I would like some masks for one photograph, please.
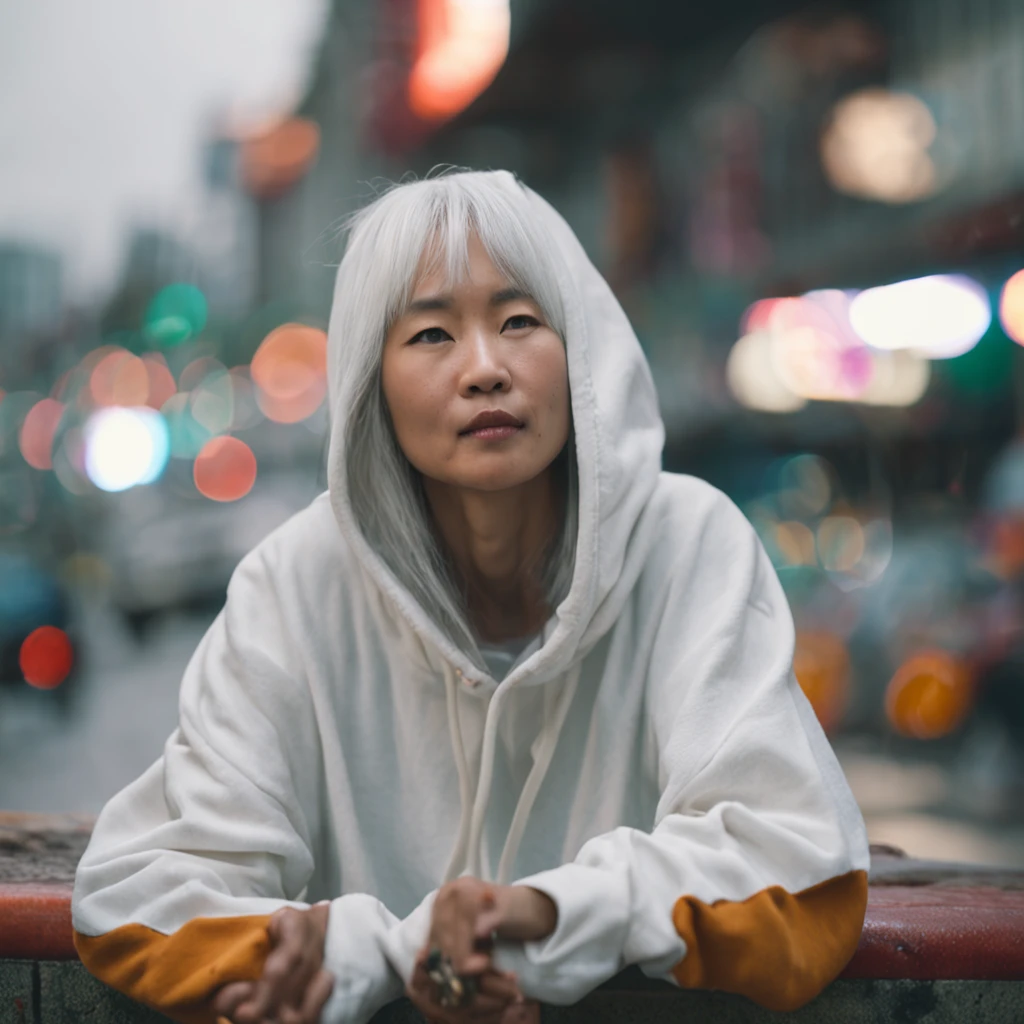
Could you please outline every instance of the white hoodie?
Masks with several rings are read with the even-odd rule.
[[[792,673],[793,627],[784,594],[752,527],[726,497],[699,479],[660,472],[663,432],[650,373],[626,316],[562,218],[528,189],[526,203],[555,241],[579,468],[579,535],[572,588],[543,631],[499,684],[456,649],[371,550],[355,524],[345,487],[346,419],[335,414],[329,490],[247,556],[233,576],[227,602],[194,655],[181,686],[180,721],[157,762],[105,806],[76,876],[72,919],[81,960],[102,980],[180,1021],[213,1022],[210,998],[223,983],[258,977],[267,953],[266,919],[279,907],[331,900],[324,964],[337,979],[323,1022],[362,1022],[402,991],[428,932],[433,895],[443,882],[464,873],[534,886],[558,905],[558,928],[545,941],[498,946],[497,964],[517,971],[525,995],[553,1003],[572,1003],[631,963],[679,985],[737,991],[773,1009],[799,1007],[837,975],[856,948],[866,904],[868,855],[864,824],[836,760]],[[505,187],[523,191],[510,175],[497,172]]]

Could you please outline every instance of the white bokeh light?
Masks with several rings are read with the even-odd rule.
[[[992,310],[987,293],[979,283],[963,275],[935,275],[864,290],[851,301],[849,311],[850,323],[858,335],[873,348],[887,350],[911,350],[932,359],[952,358],[966,353],[975,347],[991,324]]]
[[[85,427],[85,467],[87,475],[94,485],[105,491],[116,492],[153,481],[159,477],[167,463],[169,452],[169,436],[166,422],[157,411],[147,408],[129,408],[113,407],[100,410],[91,417]]]

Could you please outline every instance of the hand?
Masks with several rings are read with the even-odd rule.
[[[442,1007],[438,1001],[436,987],[427,972],[426,963],[429,951],[425,948],[417,957],[412,978],[406,989],[407,995],[428,1021],[451,1024],[517,1024],[516,1014],[527,1008],[514,974],[499,971],[492,967],[474,976],[477,987],[473,999],[458,1009]]]
[[[236,1024],[318,1024],[321,1011],[333,988],[334,978],[322,968],[330,905],[324,902],[304,910],[284,907],[272,916],[267,930],[272,945],[260,978],[254,982],[234,982],[219,988],[213,1002],[213,1011]]]
[[[469,876],[444,885],[437,894],[433,907],[430,936],[426,946],[421,950],[407,991],[410,998],[428,1018],[451,1022],[473,1020],[500,1020],[505,1013],[524,1002],[513,977],[496,970],[491,960],[494,937],[524,941],[545,938],[557,925],[557,908],[548,896],[528,887],[491,885]],[[430,950],[439,950],[449,959],[456,974],[476,981],[477,993],[465,1006],[455,1010],[441,1007],[436,989],[426,970],[426,960]]]

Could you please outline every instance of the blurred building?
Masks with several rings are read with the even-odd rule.
[[[202,264],[206,295],[212,310],[221,316],[240,317],[250,310],[256,298],[258,255],[258,224],[255,204],[244,188],[241,167],[241,145],[237,139],[214,135],[205,146],[204,182],[206,186],[201,215],[193,235],[198,261]]]
[[[63,309],[62,276],[62,261],[57,253],[39,247],[13,242],[0,242],[0,342],[5,360],[16,358],[18,350],[34,335],[54,329],[60,321]]]

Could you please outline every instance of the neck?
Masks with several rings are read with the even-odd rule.
[[[455,566],[457,577],[464,583],[472,626],[483,640],[498,641],[526,635],[541,628],[549,612],[541,578],[544,555],[556,533],[560,503],[550,469],[520,486],[497,492],[467,490],[424,478],[424,487],[437,530]]]

